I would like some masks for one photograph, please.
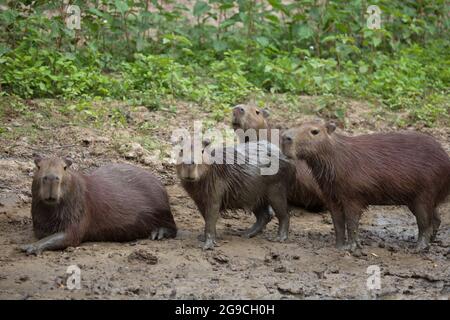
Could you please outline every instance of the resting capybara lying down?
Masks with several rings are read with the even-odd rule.
[[[152,174],[135,166],[123,164],[114,164],[103,166],[87,175],[70,170],[71,159],[43,158],[37,154],[35,158],[36,169],[32,185],[32,206],[31,211],[34,234],[40,241],[21,247],[28,254],[37,254],[45,250],[56,250],[63,249],[69,246],[76,246],[85,241],[131,241],[136,239],[150,237],[154,239],[176,236],[177,229],[171,212],[166,191],[161,182]]]
[[[223,156],[223,163],[211,163],[206,152],[202,154],[202,163],[195,163],[193,154],[186,156],[181,149],[176,165],[177,173],[184,188],[196,204],[205,221],[205,240],[204,249],[212,249],[216,242],[216,223],[219,217],[219,212],[229,209],[242,209],[254,212],[257,220],[253,226],[243,234],[248,237],[252,237],[261,231],[270,220],[269,204],[273,209],[279,221],[278,240],[282,241],[287,239],[289,226],[289,216],[286,195],[286,190],[294,173],[294,168],[276,146],[268,144],[267,141],[244,144],[233,147],[212,149],[210,156]],[[267,160],[272,166],[274,161],[278,162],[279,168],[274,174],[264,175],[263,168],[267,168]],[[229,164],[224,160],[230,158],[234,159]],[[186,148],[193,148],[189,143]],[[260,151],[257,159],[258,146]]]
[[[361,213],[369,205],[406,205],[416,217],[419,231],[418,236],[417,249],[422,250],[427,248],[436,235],[441,221],[436,207],[444,201],[450,191],[450,158],[440,145],[433,138],[423,134],[410,132],[394,133],[380,133],[350,137],[335,132],[336,126],[332,123],[311,122],[285,132],[282,137],[282,149],[288,156],[306,160],[319,184],[324,194],[327,206],[331,212],[335,230],[337,247],[343,247],[345,243],[345,228],[347,228],[348,246],[352,250],[360,246],[358,242],[358,226]]]
[[[295,182],[290,185],[288,191],[288,202],[289,204],[303,208],[311,212],[320,212],[325,210],[323,195],[308,166],[304,160],[296,159],[292,161],[296,168],[296,177]],[[269,113],[263,109],[262,110],[252,105],[238,105],[233,108],[232,115],[232,125],[234,130],[241,129],[245,131],[252,129],[256,130],[256,137],[245,136],[246,139],[242,142],[261,138],[258,131],[262,129],[267,129],[267,138],[270,142],[270,133],[272,128],[268,121]]]

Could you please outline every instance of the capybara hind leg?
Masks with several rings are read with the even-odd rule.
[[[421,203],[418,203],[410,208],[414,215],[415,215],[418,226],[418,238],[416,248],[417,251],[422,251],[427,249],[431,240],[433,233],[433,209],[428,208],[427,206]]]
[[[439,213],[437,209],[435,208],[433,211],[432,226],[433,224],[433,232],[431,237],[431,241],[435,241],[441,222],[440,214]]]
[[[219,209],[220,209],[217,202],[213,204],[211,204],[211,205],[207,210],[204,215],[205,219],[205,242],[203,246],[204,251],[205,250],[209,250],[213,249],[216,244],[216,226],[219,215]]]
[[[283,195],[286,194],[282,191],[278,190],[270,194],[275,195],[269,199],[270,204],[274,211],[277,218],[279,222],[279,226],[278,230],[277,241],[285,241],[288,237],[290,217],[289,215],[287,201]]]
[[[59,232],[44,238],[34,243],[28,244],[21,247],[20,249],[28,255],[32,254],[37,255],[43,251],[50,250],[60,250],[65,248],[68,246],[66,233],[62,232]]]
[[[340,208],[334,207],[329,209],[331,210],[330,211],[332,218],[335,234],[336,242],[335,244],[336,248],[340,249],[344,249],[345,247],[345,218],[344,213]]]
[[[254,213],[256,217],[256,221],[253,225],[252,227],[242,233],[242,236],[250,238],[253,237],[262,231],[269,222],[271,221],[272,217],[270,210],[271,207],[267,206],[268,207],[261,207],[254,210]]]

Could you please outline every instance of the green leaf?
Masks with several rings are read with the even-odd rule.
[[[268,46],[270,42],[268,38],[261,36],[260,37],[256,37],[256,42],[263,47],[264,47]]]
[[[225,51],[228,47],[228,46],[226,42],[221,40],[216,40],[213,42],[213,46],[216,51],[219,52]]]
[[[314,33],[313,32],[313,31],[309,26],[305,24],[306,25],[300,25],[297,29],[297,34],[300,40],[302,40],[307,39],[312,37]]]
[[[115,6],[118,11],[123,15],[129,9],[128,4],[124,1],[119,0],[115,0]]]
[[[198,17],[204,14],[209,11],[211,7],[204,1],[198,0],[195,4],[193,10],[193,15],[197,17]]]
[[[273,8],[283,12],[284,13],[288,16],[290,15],[289,11],[286,7],[285,4],[284,6],[280,0],[268,0],[268,1]]]

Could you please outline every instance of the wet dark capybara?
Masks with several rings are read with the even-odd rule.
[[[320,188],[312,174],[311,170],[305,161],[300,159],[293,159],[293,163],[296,168],[296,179],[294,183],[289,186],[288,195],[288,204],[303,208],[311,212],[321,212],[325,210],[324,199]],[[261,138],[259,129],[267,129],[267,135],[264,136],[270,141],[272,127],[268,121],[269,113],[267,110],[258,108],[250,104],[246,105],[241,104],[234,107],[232,111],[232,125],[234,130],[242,129],[244,132],[250,129],[256,130],[256,134],[252,137],[250,134],[243,136],[244,141],[250,141]],[[275,129],[281,129],[277,127]]]
[[[187,156],[183,153],[183,149],[179,151],[176,168],[177,173],[183,187],[194,201],[205,221],[205,240],[204,249],[212,249],[216,243],[216,224],[219,217],[219,213],[229,209],[242,209],[253,212],[256,217],[256,221],[252,227],[242,234],[243,236],[252,237],[262,231],[271,218],[268,206],[272,207],[279,222],[278,236],[276,240],[283,241],[287,239],[289,226],[289,215],[286,194],[287,189],[295,169],[276,146],[270,144],[266,141],[238,145],[233,147],[216,147],[212,149],[210,154],[204,152],[207,147],[212,148],[207,143],[203,145],[202,157],[203,163],[195,163],[193,153]],[[273,165],[274,161],[278,161],[278,169],[275,174],[267,175],[263,174],[263,168]],[[222,164],[208,160],[211,155],[215,157],[219,155],[226,159],[231,156],[231,163],[224,160]],[[259,159],[254,155],[258,153]],[[187,148],[194,146],[189,144]]]
[[[70,170],[71,159],[45,158],[35,154],[36,169],[32,184],[32,204],[31,211],[34,235],[41,240],[21,247],[28,254],[37,254],[45,250],[59,250],[71,246],[76,246],[83,242],[90,241],[112,241],[123,242],[149,237],[156,239],[176,236],[177,229],[170,208],[166,191],[163,185],[155,176],[141,168],[125,164],[111,164],[98,168],[88,175]]]
[[[445,200],[450,191],[450,158],[437,141],[431,137],[424,134],[412,132],[380,133],[355,136],[346,136],[335,132],[336,126],[331,122],[326,123],[310,122],[284,132],[282,139],[282,148],[287,156],[303,159],[307,161],[324,194],[327,205],[331,212],[336,236],[336,247],[352,249],[360,248],[358,236],[358,229],[361,213],[369,205],[406,205],[416,217],[418,231],[417,252],[428,248],[430,241],[434,240],[440,224],[440,218],[436,207]],[[348,245],[345,247],[345,229],[347,229]]]

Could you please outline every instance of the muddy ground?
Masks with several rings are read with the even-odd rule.
[[[235,233],[250,226],[254,220],[253,216],[237,211],[226,214],[219,221],[220,246],[213,251],[202,251],[197,237],[202,231],[204,223],[193,202],[179,185],[172,165],[158,162],[155,156],[155,145],[167,147],[172,129],[182,126],[192,127],[193,120],[210,119],[209,113],[187,104],[179,104],[176,110],[148,111],[144,108],[129,108],[120,104],[127,116],[127,125],[123,128],[94,125],[88,121],[75,122],[70,116],[51,109],[39,115],[43,101],[27,101],[32,117],[6,112],[3,120],[10,135],[0,141],[0,298],[7,299],[248,299],[450,299],[450,202],[441,206],[442,223],[437,240],[426,254],[412,253],[417,231],[414,216],[405,207],[372,207],[363,216],[361,223],[361,237],[364,247],[362,256],[357,257],[333,248],[334,238],[330,213],[314,214],[293,208],[292,213],[290,236],[286,243],[270,242],[278,227],[275,218],[263,233],[252,239],[241,238]],[[30,216],[30,191],[33,169],[32,154],[35,150],[45,154],[69,155],[75,160],[74,169],[86,171],[109,162],[126,162],[141,166],[153,172],[161,178],[167,187],[174,216],[179,229],[178,238],[164,241],[139,240],[131,243],[88,243],[59,252],[45,252],[38,256],[27,256],[18,250],[19,245],[34,241]],[[361,105],[349,103],[346,130],[352,133],[395,130],[386,119],[375,117]],[[273,120],[289,125],[306,118],[301,113],[278,106],[271,106]],[[414,128],[434,135],[450,153],[450,127],[441,125],[436,128]],[[381,290],[368,291],[366,283],[369,276],[366,272],[369,265],[378,265],[381,270]],[[71,291],[66,287],[67,271],[69,265],[77,265],[81,270],[81,289]],[[145,133],[151,135],[153,148],[139,146],[142,124],[147,124]],[[299,99],[299,104],[308,105],[310,101],[308,97]],[[220,122],[213,127],[227,128],[228,122]]]

